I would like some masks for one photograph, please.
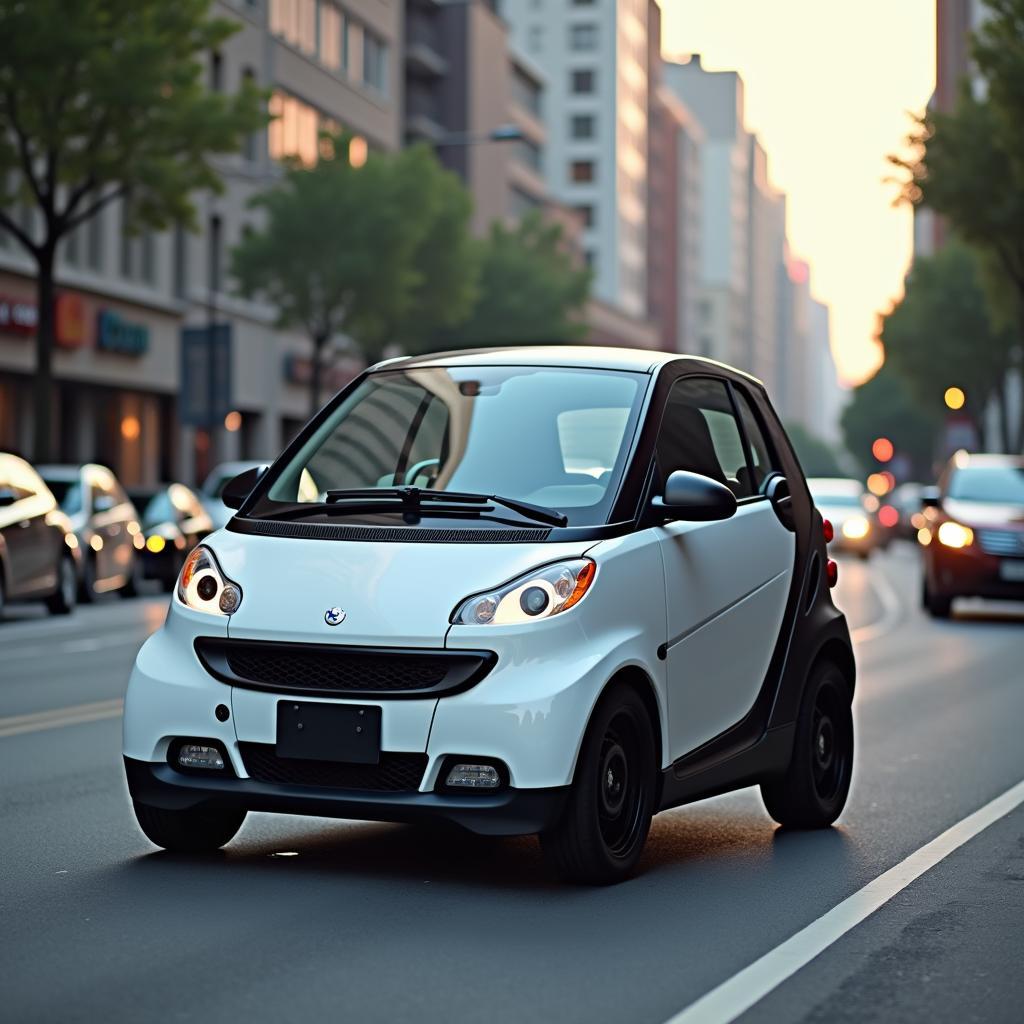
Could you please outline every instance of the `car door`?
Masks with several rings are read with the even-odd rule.
[[[738,723],[752,707],[764,680],[783,619],[795,558],[795,539],[760,490],[770,472],[763,440],[760,466],[737,416],[731,386],[722,378],[699,376],[678,379],[669,394],[656,451],[656,483],[661,487],[670,472],[681,469],[701,473],[728,485],[737,496],[737,511],[728,520],[712,522],[673,522],[657,529],[665,567],[667,630],[666,662],[671,756],[675,761]]]
[[[102,592],[113,588],[125,579],[129,570],[132,553],[130,536],[127,532],[128,510],[130,506],[127,497],[123,495],[112,473],[100,466],[91,466],[88,471],[88,479],[91,502],[91,526],[101,543],[94,546],[97,590]]]
[[[0,511],[0,529],[3,533],[9,566],[11,596],[27,597],[49,592],[56,584],[58,562],[61,551],[59,547],[59,532],[47,524],[47,514],[56,508],[52,494],[32,467],[21,459],[8,455],[0,469],[0,490],[9,497]]]

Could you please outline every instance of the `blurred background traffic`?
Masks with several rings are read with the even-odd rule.
[[[106,594],[169,588],[188,549],[229,517],[218,493],[236,472],[271,461],[318,405],[372,361],[404,353],[508,343],[582,342],[690,352],[729,362],[763,379],[793,438],[820,508],[834,526],[833,549],[866,558],[898,539],[921,551],[921,602],[942,617],[957,596],[1022,597],[1024,584],[1022,340],[1024,328],[1024,150],[1021,142],[1024,6],[1017,0],[914,0],[892,16],[884,3],[867,4],[849,32],[877,39],[879,63],[867,74],[852,46],[836,48],[819,6],[800,0],[756,11],[740,32],[736,5],[683,0],[397,0],[374,4],[342,0],[92,0],[74,4],[1,0],[0,176],[0,606],[41,599],[56,613]],[[835,69],[810,96],[791,89],[825,54]],[[888,134],[864,151],[865,131],[880,122]]]

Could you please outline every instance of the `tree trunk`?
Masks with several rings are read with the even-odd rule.
[[[313,336],[313,349],[311,365],[310,394],[311,402],[310,413],[311,417],[318,412],[321,406],[321,401],[323,365],[323,350],[329,338],[326,334],[318,334]]]
[[[37,311],[36,364],[33,388],[34,429],[32,446],[34,462],[41,463],[52,461],[54,457],[52,438],[53,377],[52,362],[55,339],[54,267],[55,259],[55,245],[47,244],[37,252]]]

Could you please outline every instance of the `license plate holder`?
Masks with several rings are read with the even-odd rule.
[[[1012,582],[1024,582],[1024,559],[1005,559],[1000,562],[999,572],[1001,580]]]
[[[380,763],[382,710],[379,706],[346,705],[288,700],[277,703],[277,729],[276,754],[282,758],[317,760],[356,764],[376,765]]]

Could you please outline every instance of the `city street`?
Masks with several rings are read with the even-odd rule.
[[[968,604],[950,622],[933,622],[920,610],[917,550],[900,542],[867,563],[842,560],[837,601],[848,614],[858,655],[857,759],[850,801],[835,830],[788,834],[772,825],[754,789],[656,817],[639,878],[608,889],[562,887],[551,880],[534,839],[494,841],[409,827],[255,814],[223,854],[193,860],[158,852],[143,838],[132,817],[121,767],[120,701],[137,647],[162,622],[167,597],[108,598],[63,620],[31,606],[10,610],[0,628],[0,962],[4,963],[1,1019],[7,1021],[290,1020],[639,1022],[662,1024],[818,919],[875,878],[1024,779],[1024,607]],[[1018,1021],[1024,999],[1024,810],[1022,805],[967,841],[744,1013],[743,1021]]]

